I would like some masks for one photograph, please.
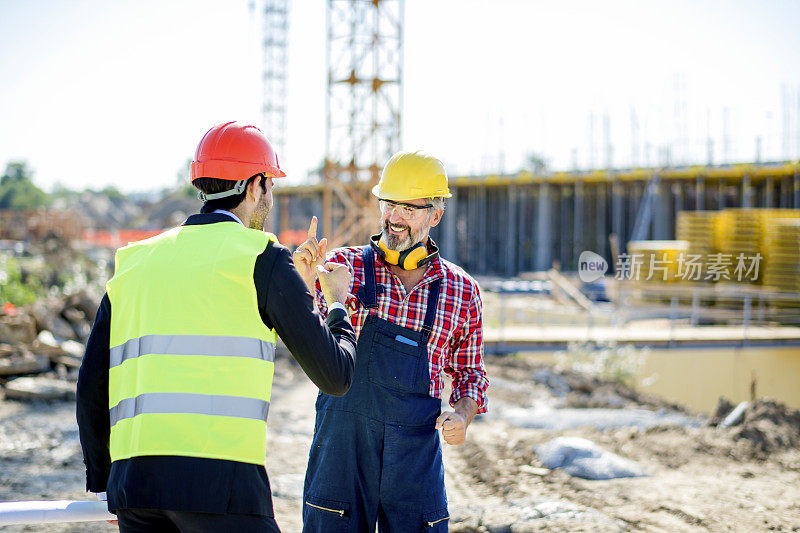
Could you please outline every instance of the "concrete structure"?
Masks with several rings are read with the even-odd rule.
[[[622,253],[633,234],[637,219],[641,222],[637,229],[641,239],[674,239],[676,214],[682,210],[714,210],[729,207],[757,207],[800,208],[800,162],[779,163],[554,173],[542,176],[520,171],[517,175],[452,177],[451,186],[454,196],[449,202],[444,222],[431,234],[441,248],[443,256],[456,262],[475,275],[515,276],[521,272],[549,269],[556,261],[563,271],[575,270],[580,252],[589,249],[611,260],[609,235],[617,235]],[[276,189],[277,200],[271,228],[279,234],[306,228],[311,215],[322,215],[325,203],[331,201],[337,210],[363,209],[363,220],[378,232],[376,202],[367,196],[366,203],[356,204],[325,196],[328,185],[320,184]],[[334,244],[362,244],[365,239],[341,239]],[[327,225],[321,232],[329,236],[334,234]],[[649,185],[649,201],[642,202]]]

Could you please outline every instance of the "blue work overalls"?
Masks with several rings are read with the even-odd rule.
[[[377,520],[380,532],[448,531],[448,518],[441,445],[435,422],[441,411],[441,400],[429,396],[430,381],[427,344],[433,324],[441,287],[441,278],[431,282],[422,332],[402,327],[376,316],[377,294],[374,253],[368,246],[362,252],[365,280],[360,299],[369,312],[358,338],[355,372],[350,391],[340,398],[320,393],[317,399],[315,429],[304,486],[303,520],[305,532],[333,533],[338,532],[374,532]]]

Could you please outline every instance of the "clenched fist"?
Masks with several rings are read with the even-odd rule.
[[[321,288],[326,301],[329,305],[335,302],[345,304],[352,278],[348,265],[331,262],[323,264],[316,267],[319,278]]]
[[[442,434],[446,443],[452,445],[458,445],[464,443],[466,438],[467,421],[463,416],[455,412],[447,411],[441,414],[437,419],[435,427],[442,430]]]

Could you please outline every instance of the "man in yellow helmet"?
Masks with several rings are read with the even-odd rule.
[[[266,427],[278,334],[314,383],[332,397],[347,392],[354,371],[355,336],[344,307],[350,275],[342,265],[316,265],[323,293],[334,302],[326,324],[315,309],[312,295],[292,264],[289,251],[262,228],[272,205],[273,179],[285,176],[266,137],[254,126],[231,122],[212,127],[200,141],[190,173],[204,203],[200,214],[193,215],[181,226],[117,251],[114,277],[109,281],[89,339],[78,382],[77,418],[87,470],[87,490],[107,494],[109,510],[117,514],[121,532],[277,532],[266,470]]]
[[[458,266],[439,257],[429,232],[443,217],[445,198],[450,197],[444,165],[437,158],[421,152],[399,152],[390,159],[373,191],[381,208],[381,232],[371,238],[369,246],[336,249],[328,261],[351,266],[353,275],[348,302],[358,339],[355,376],[350,391],[340,398],[319,392],[315,429],[304,488],[303,522],[305,532],[374,531],[376,522],[382,532],[447,531],[449,517],[438,428],[446,442],[454,446],[465,442],[467,428],[476,414],[485,411],[487,380],[483,362],[482,307],[478,284]],[[315,266],[324,260],[324,247],[311,238],[294,253],[295,264],[311,289]],[[451,411],[441,412],[442,370],[452,377]],[[323,314],[329,309],[325,295],[317,288],[318,304]]]

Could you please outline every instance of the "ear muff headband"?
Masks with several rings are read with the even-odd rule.
[[[384,261],[392,265],[398,266],[404,270],[413,270],[428,263],[438,256],[438,248],[431,242],[433,250],[429,255],[426,245],[422,243],[418,243],[410,248],[401,252],[389,249],[382,238],[381,234],[377,234],[370,237],[370,243],[372,247]]]

